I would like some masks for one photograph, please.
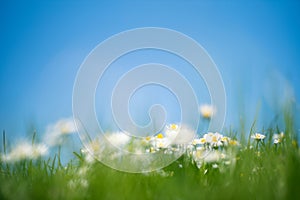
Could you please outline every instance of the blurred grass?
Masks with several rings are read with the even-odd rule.
[[[1,161],[0,188],[0,199],[120,199],[229,199],[300,199],[300,156],[299,149],[292,140],[287,138],[285,142],[276,146],[270,144],[267,138],[265,144],[261,143],[258,149],[252,148],[242,148],[237,152],[236,163],[228,166],[221,166],[216,169],[205,165],[199,169],[192,164],[189,157],[185,155],[169,166],[161,170],[155,172],[144,174],[130,174],[117,171],[98,163],[88,165],[84,163],[79,153],[77,158],[69,162],[66,166],[62,166],[59,161],[59,153],[53,158],[47,160],[39,159],[34,161],[30,160],[21,161],[14,164],[6,164]],[[85,167],[89,170],[83,174],[79,170]],[[268,133],[270,137],[273,130],[270,129]],[[286,133],[289,138],[294,134]],[[80,184],[84,180],[89,184]],[[74,185],[70,185],[70,181],[73,181]]]
[[[35,160],[25,160],[10,164],[0,160],[0,199],[118,199],[159,199],[163,200],[192,199],[300,199],[300,152],[297,143],[297,136],[294,126],[294,119],[292,113],[286,111],[284,115],[285,125],[285,138],[280,144],[274,145],[272,141],[273,134],[280,132],[276,126],[264,130],[263,134],[267,136],[263,142],[252,141],[249,135],[242,134],[230,129],[226,131],[226,135],[236,138],[240,137],[241,147],[235,150],[236,158],[234,162],[229,165],[219,165],[218,169],[207,164],[198,169],[187,154],[163,169],[154,172],[142,174],[133,174],[117,171],[97,162],[90,164],[85,163],[83,156],[80,152],[74,152],[74,159],[64,166],[60,163],[60,151],[54,157],[47,159],[42,158]],[[5,131],[3,133],[3,153],[6,153]],[[250,134],[254,133],[255,125],[254,121]],[[34,142],[36,134],[35,133],[32,141]]]

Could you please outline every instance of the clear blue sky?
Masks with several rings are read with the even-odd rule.
[[[73,85],[77,71],[83,60],[96,45],[107,38],[122,31],[134,28],[151,26],[169,28],[179,31],[193,38],[205,48],[218,66],[224,81],[227,95],[227,127],[237,122],[239,110],[243,106],[250,122],[253,118],[256,107],[261,102],[262,113],[260,117],[268,123],[276,111],[271,93],[278,94],[281,99],[284,94],[288,96],[294,94],[296,101],[300,99],[300,1],[251,1],[240,3],[242,1],[176,1],[172,0],[132,1],[126,3],[119,1],[97,1],[91,2],[75,0],[71,1],[1,1],[0,14],[0,128],[5,129],[10,137],[19,134],[23,134],[33,124],[38,130],[43,131],[46,125],[64,117],[72,116],[72,93]],[[271,87],[275,88],[275,92],[270,92]],[[300,110],[298,104],[296,112]],[[288,93],[286,88],[291,88]],[[245,102],[244,107],[240,102]],[[275,80],[269,77],[277,77]]]

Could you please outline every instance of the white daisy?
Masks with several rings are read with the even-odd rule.
[[[156,149],[161,148],[167,148],[171,143],[172,142],[168,139],[170,138],[164,137],[165,136],[161,133],[157,134],[159,135],[156,135],[153,141],[153,145]]]
[[[279,134],[274,134],[273,137],[273,142],[274,144],[278,144],[281,143],[284,138],[284,133],[282,132]]]
[[[116,147],[122,147],[126,145],[130,141],[131,137],[125,133],[121,132],[114,132],[116,133],[105,134],[105,138],[113,145]]]
[[[36,159],[39,157],[46,155],[48,152],[48,147],[44,144],[33,144],[33,145],[26,141],[20,142],[17,146],[12,149],[12,151],[7,154],[2,156],[3,161],[10,162],[14,162],[26,159]]]
[[[46,132],[44,138],[45,143],[49,145],[50,146],[54,146],[62,144],[64,140],[63,140],[65,135],[68,135],[77,132],[76,126],[72,117],[68,118],[58,120],[56,123],[50,125],[46,128]]]
[[[200,114],[201,114],[203,118],[207,118],[208,119],[212,117],[215,113],[215,109],[212,105],[206,104],[202,105],[199,107]]]
[[[266,136],[262,134],[258,133],[256,133],[250,137],[252,138],[259,141],[265,139]]]
[[[211,147],[215,147],[222,146],[223,144],[221,139],[223,138],[223,134],[222,136],[221,134],[217,132],[215,133],[210,132],[206,134],[203,137],[205,140]]]

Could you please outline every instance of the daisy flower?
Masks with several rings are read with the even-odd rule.
[[[282,132],[279,134],[274,134],[273,137],[273,142],[274,144],[278,144],[281,143],[284,138],[284,133]]]
[[[154,141],[153,141],[154,143],[153,144],[155,148],[167,148],[170,144],[170,140],[161,133],[160,133],[156,135]]]
[[[212,147],[216,147],[224,145],[223,144],[221,140],[224,137],[221,134],[216,132],[217,133],[208,132],[210,133],[205,134],[203,137],[208,144]]]
[[[210,119],[213,115],[215,113],[215,109],[212,105],[206,104],[202,105],[199,107],[199,109],[200,113],[203,118]]]
[[[194,139],[192,143],[194,145],[198,145],[198,144],[202,145],[206,143],[206,142],[205,138],[202,138],[198,139]]]
[[[25,141],[24,141],[20,143],[15,147],[13,148],[11,152],[7,154],[2,156],[2,158],[4,161],[11,162],[15,162],[27,159],[37,159],[37,158],[47,154],[48,152],[48,147],[44,144],[30,144],[29,142]]]
[[[168,125],[166,128],[165,134],[168,139],[171,143],[176,145],[179,144],[186,144],[191,143],[191,142],[195,136],[195,131],[194,131],[187,126],[185,125],[178,126],[177,124],[170,124],[172,125]]]
[[[114,146],[117,147],[121,147],[126,145],[130,141],[131,137],[125,133],[121,132],[113,132],[115,133],[105,134],[105,137],[108,141],[110,143]]]
[[[62,144],[64,141],[64,136],[69,135],[73,133],[77,132],[76,126],[72,117],[68,118],[66,118],[58,120],[57,122],[48,126],[47,126],[45,135],[44,140],[46,144],[50,146],[54,146]]]
[[[262,134],[258,133],[256,133],[250,137],[252,138],[259,141],[265,139],[266,136]]]

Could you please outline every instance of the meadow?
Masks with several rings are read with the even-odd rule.
[[[44,148],[36,143],[36,133],[32,138],[31,147],[21,149],[22,155],[13,160],[12,157],[17,155],[16,151],[7,146],[6,136],[3,132],[0,168],[0,199],[128,199],[228,199],[300,199],[300,153],[294,128],[292,116],[286,116],[285,121],[285,130],[280,130],[276,127],[270,127],[258,133],[255,130],[255,122],[249,133],[241,133],[232,130],[221,133],[207,133],[201,135],[190,144],[184,147],[185,153],[178,159],[167,167],[147,173],[125,173],[106,166],[94,160],[84,149],[74,153],[74,157],[66,164],[61,163],[60,147],[55,154],[48,156],[39,156]],[[161,133],[146,141],[156,141],[145,147],[148,153],[155,151],[164,151],[170,147],[164,146],[163,139],[167,137]],[[170,129],[174,130],[176,125],[171,125]]]

